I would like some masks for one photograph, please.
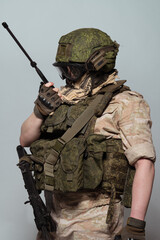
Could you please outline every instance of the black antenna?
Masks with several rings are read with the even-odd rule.
[[[31,58],[20,43],[12,32],[9,28],[7,23],[5,22],[3,22],[2,25],[9,33],[12,37],[23,52],[25,55],[29,60],[32,67],[35,68],[36,71],[44,83],[48,83],[48,81],[44,75],[41,71],[37,66],[37,63],[31,59]]]

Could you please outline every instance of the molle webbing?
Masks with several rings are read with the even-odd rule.
[[[96,116],[100,117],[114,95],[124,90],[129,90],[123,87],[124,81],[118,81],[115,85],[113,84],[101,89],[98,94],[87,98],[74,105],[70,106],[66,104],[61,105],[52,116],[49,116],[45,121],[42,127],[42,134],[41,139],[35,142],[31,146],[32,160],[36,159],[36,165],[38,157],[44,164],[44,171],[40,171],[35,173],[37,180],[37,186],[41,189],[46,189],[52,191],[53,189],[65,192],[71,191],[75,192],[84,189],[95,189],[100,187],[110,193],[112,198],[110,212],[114,209],[112,207],[116,196],[123,194],[128,164],[122,149],[121,140],[110,139],[106,140],[105,136],[94,134],[93,129],[94,129]]]
[[[60,139],[65,143],[70,141],[87,123],[94,115],[98,116],[102,115],[103,112],[106,107],[111,99],[112,99],[113,94],[122,87],[125,82],[125,81],[121,80],[123,81],[118,81],[116,85],[109,85],[107,88],[108,92],[107,90],[103,96],[101,91],[96,97],[90,104],[88,107],[79,117],[72,125],[63,135]]]
[[[114,204],[116,199],[123,195],[123,202],[124,206],[129,207],[130,207],[131,203],[131,194],[133,177],[134,171],[127,177],[127,173],[131,173],[132,168],[129,164],[124,154],[124,151],[122,147],[122,141],[119,139],[107,139],[106,142],[107,149],[106,150],[106,157],[103,162],[104,170],[102,183],[101,185],[102,189],[106,189],[107,192],[110,193],[111,199],[106,221],[107,223],[111,223],[114,211]],[[127,184],[127,188],[126,190],[126,186]],[[125,195],[124,193],[125,190]]]
[[[57,136],[58,130],[60,133],[60,136],[67,131],[68,127],[71,127],[73,124],[78,125],[82,123],[79,119],[77,123],[74,123],[86,109],[96,97],[96,96],[101,95],[102,98],[98,105],[95,101],[96,106],[97,105],[93,113],[96,117],[100,117],[107,106],[114,95],[120,92],[121,92],[124,87],[123,85],[126,81],[124,80],[120,80],[122,81],[117,81],[116,84],[111,84],[103,88],[99,91],[97,95],[94,95],[83,100],[74,105],[70,106],[66,104],[61,105],[55,112],[53,115],[48,116],[41,128],[42,134],[53,134],[52,137],[53,139],[56,133]],[[59,125],[62,129],[59,131]],[[92,109],[90,109],[86,111],[92,111]],[[83,123],[83,119],[81,117],[82,121]],[[88,112],[87,114],[84,115],[88,115]],[[89,117],[88,120],[89,122]],[[58,136],[59,138],[59,133]]]
[[[45,175],[49,177],[54,178],[53,174],[54,170],[53,165],[55,165],[58,160],[59,157],[62,150],[66,144],[68,142],[72,139],[73,139],[76,134],[80,132],[80,131],[94,115],[100,116],[101,115],[111,99],[113,95],[113,93],[120,89],[123,85],[125,81],[119,81],[114,85],[110,85],[106,87],[106,91],[104,95],[104,90],[98,94],[95,98],[89,105],[83,113],[77,118],[69,129],[59,138],[57,140],[51,152],[47,158],[46,158],[44,166]],[[54,190],[54,187],[46,184],[46,187],[45,185],[46,190]]]
[[[53,171],[54,173],[54,166],[57,162],[59,157],[62,150],[69,141],[83,128],[92,117],[95,113],[95,110],[102,99],[103,97],[103,95],[97,95],[97,96],[91,103],[88,107],[73,124],[63,135],[62,137],[58,138],[52,150],[49,155],[46,159],[44,166],[45,175],[49,177],[54,178]],[[50,191],[54,190],[54,186],[52,186],[49,184],[45,184],[45,189]]]

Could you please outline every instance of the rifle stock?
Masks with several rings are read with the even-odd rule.
[[[25,185],[25,187],[28,193],[29,199],[29,201],[28,201],[31,205],[32,206],[35,219],[34,219],[38,230],[42,232],[43,239],[46,240],[53,240],[53,236],[52,238],[50,234],[52,231],[52,233],[56,231],[56,225],[53,221],[44,203],[39,194],[38,190],[36,189],[35,182],[30,169],[30,163],[24,160],[22,160],[18,165],[21,171]],[[26,153],[25,149],[20,145],[18,146],[17,147],[17,151],[19,158],[22,158]]]

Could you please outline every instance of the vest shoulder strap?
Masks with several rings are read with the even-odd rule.
[[[99,91],[97,96],[96,97],[90,104],[84,112],[78,117],[70,128],[65,132],[61,138],[61,140],[65,142],[66,143],[72,139],[88,122],[94,115],[98,116],[101,114],[97,110],[101,109],[101,111],[104,110],[104,106],[103,109],[101,105],[105,105],[105,107],[106,107],[108,103],[109,103],[116,91],[120,90],[123,86],[123,84],[127,81],[125,80],[119,80],[121,81],[117,81],[116,84],[113,84],[109,85],[104,89]]]
[[[123,80],[119,80],[121,81],[116,81],[116,84],[111,84],[106,87],[105,88],[100,90],[97,95],[94,99],[80,116],[75,120],[70,128],[59,138],[57,140],[54,146],[54,150],[56,153],[56,159],[64,147],[66,143],[68,143],[76,134],[80,132],[80,131],[89,121],[95,114],[97,118],[98,117],[101,116],[101,115],[106,107],[109,103],[115,93],[120,91],[119,90],[123,87],[123,84],[127,81]]]
[[[69,142],[84,126],[88,123],[90,119],[94,116],[96,109],[102,100],[103,96],[103,94],[98,94],[95,99],[91,102],[84,112],[77,118],[69,129],[65,132],[61,138],[65,143]]]

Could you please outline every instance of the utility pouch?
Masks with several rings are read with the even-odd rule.
[[[34,167],[35,165],[34,171],[37,189],[44,190],[50,190],[48,191],[58,190],[64,192],[75,192],[82,188],[83,188],[83,159],[85,148],[85,140],[84,137],[74,138],[71,141],[67,142],[59,154],[56,147],[57,145],[57,140],[48,141],[44,140],[40,140],[32,144],[31,149],[32,154],[33,154],[31,158],[34,162]],[[44,156],[43,161],[43,165],[41,161],[43,155]]]
[[[97,187],[98,187],[102,180],[103,172],[103,167],[104,153],[106,150],[106,139],[104,136],[95,134],[93,134],[89,136],[87,140],[87,158],[84,159],[84,188],[87,189],[94,189]]]
[[[106,142],[106,158],[104,161],[104,172],[102,184],[102,188],[106,189],[108,192],[112,192],[114,187],[116,189],[116,193],[120,195],[123,194],[125,182],[126,180],[126,176],[129,164],[124,154],[124,151],[122,147],[122,143],[120,139],[108,139]]]
[[[48,190],[52,191],[53,190],[54,182],[53,173],[53,169],[54,165],[52,163],[51,168],[45,163],[47,158],[49,158],[51,155],[52,150],[54,145],[55,145],[56,140],[48,140],[40,139],[42,140],[38,140],[33,143],[32,144],[30,148],[31,154],[32,152],[31,158],[33,162],[34,170],[34,175],[36,184],[36,188],[39,190]]]
[[[112,152],[110,154],[106,147],[106,140],[105,136],[94,134],[93,135],[92,126],[88,126],[84,133],[83,130],[95,115],[99,117],[102,113],[102,111],[96,112],[97,108],[99,110],[98,106],[104,110],[104,108],[110,101],[114,92],[119,90],[123,85],[125,81],[119,81],[114,85],[110,85],[104,90],[95,96],[89,104],[85,103],[82,107],[86,106],[85,110],[75,115],[71,115],[72,105],[71,108],[65,107],[62,115],[59,118],[59,107],[55,112],[53,118],[48,117],[43,127],[42,138],[44,133],[45,139],[41,139],[36,141],[32,144],[30,149],[32,154],[33,154],[32,159],[35,163],[35,173],[36,185],[38,189],[45,189],[51,191],[56,190],[64,192],[75,192],[81,189],[95,189],[103,182],[101,187],[105,189],[110,188],[110,183],[106,186],[108,179],[108,175],[104,176],[106,171],[104,162],[106,155],[112,158]],[[55,136],[57,138],[52,140],[47,140],[46,137],[51,138]],[[73,118],[73,123],[68,125],[68,122]],[[101,101],[105,103],[100,105]],[[54,124],[51,124],[53,120]],[[112,162],[112,159],[108,162]]]
[[[55,167],[54,172],[55,184],[54,189],[57,190],[64,192],[75,192],[82,188],[83,188],[83,160],[85,148],[85,140],[82,136],[78,138],[74,138],[69,142],[66,144],[62,151],[60,155],[60,157]]]
[[[126,208],[130,208],[131,207],[132,197],[132,189],[133,181],[135,173],[135,168],[131,166],[129,166],[128,169],[126,178],[126,182],[125,183],[123,196],[122,203]]]

